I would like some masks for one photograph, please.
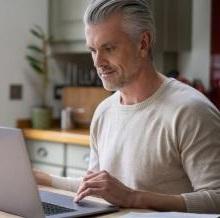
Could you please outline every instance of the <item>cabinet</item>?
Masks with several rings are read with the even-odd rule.
[[[155,50],[159,51],[172,52],[176,52],[184,50],[189,50],[191,47],[192,9],[192,0],[152,0],[152,8],[155,18],[157,41],[156,45]],[[85,45],[85,40],[83,19],[83,15],[86,8],[90,0],[49,0],[49,31],[52,38],[53,43],[52,50],[55,52],[69,52],[73,53],[82,52],[88,52],[88,51]]]
[[[72,52],[88,52],[88,51],[85,45],[85,39],[83,19],[83,15],[86,8],[90,0],[49,0],[49,31],[53,44],[53,50],[57,51]]]
[[[172,52],[176,52],[185,50],[189,50],[191,48],[192,26],[192,0],[165,0],[167,1],[161,0],[153,0],[152,3],[152,9],[154,14],[156,29],[156,44],[155,49],[158,51]]]
[[[67,159],[66,166],[67,164],[66,175],[69,177],[75,178],[80,176],[84,176],[87,170],[89,163],[90,149],[87,147],[83,147],[79,145],[75,145],[69,144],[67,146]]]
[[[27,148],[33,167],[49,173],[54,175],[75,177],[76,178],[85,175],[88,167],[89,162],[89,158],[90,148],[86,146],[83,146],[75,144],[58,143],[52,142],[43,141],[35,140],[27,140]]]

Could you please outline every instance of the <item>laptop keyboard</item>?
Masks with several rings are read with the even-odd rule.
[[[42,202],[43,209],[46,216],[49,215],[64,213],[68,212],[72,212],[76,211],[74,209],[70,209],[65,207],[60,206],[45,202]]]

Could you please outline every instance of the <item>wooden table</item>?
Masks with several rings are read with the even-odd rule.
[[[94,216],[92,217],[103,218],[117,218],[130,212],[146,212],[144,213],[149,212],[153,212],[149,210],[135,209],[122,209],[118,212],[112,213],[104,215]],[[69,196],[74,196],[74,193],[67,191],[56,189],[49,187],[39,187],[40,190],[51,191],[57,193],[63,194]],[[6,213],[0,211],[0,218],[22,218],[19,216],[13,215]],[[105,201],[101,199],[92,197],[89,197],[86,199],[91,200],[98,202],[105,203]]]

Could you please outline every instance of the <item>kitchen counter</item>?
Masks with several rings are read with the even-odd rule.
[[[23,132],[25,139],[36,140],[49,141],[53,142],[64,143],[77,144],[89,147],[89,130],[87,129],[77,129],[66,131],[58,129],[45,130],[28,128],[24,128],[23,131]]]

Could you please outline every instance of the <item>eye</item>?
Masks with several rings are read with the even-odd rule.
[[[93,48],[89,48],[91,54],[96,54],[96,50]]]
[[[110,53],[111,51],[112,53],[115,49],[115,47],[113,46],[108,46],[110,47],[106,47],[105,50]]]

